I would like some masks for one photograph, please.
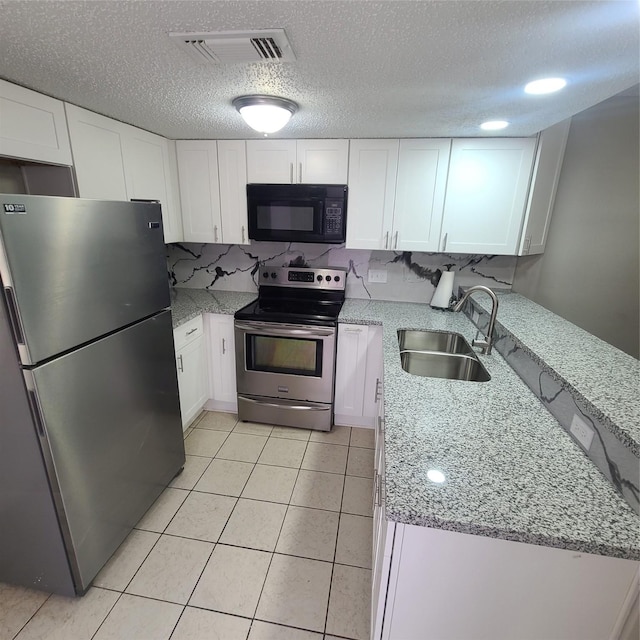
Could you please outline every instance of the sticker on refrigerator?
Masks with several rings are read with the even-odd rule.
[[[23,204],[4,204],[4,212],[7,214],[26,214],[26,206]]]

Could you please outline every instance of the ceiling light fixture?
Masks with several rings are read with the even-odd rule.
[[[497,120],[493,121],[487,121],[481,124],[480,128],[484,130],[498,130],[503,129],[509,126],[509,122],[501,120]]]
[[[527,83],[524,88],[524,91],[529,94],[536,95],[546,94],[555,92],[565,87],[567,83],[565,79],[557,77],[553,78],[544,78]]]
[[[285,126],[293,114],[297,111],[298,105],[293,101],[280,97],[261,95],[251,95],[235,98],[232,104],[239,112],[247,124],[256,131],[266,134],[277,132]]]

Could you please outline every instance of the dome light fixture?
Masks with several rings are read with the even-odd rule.
[[[560,90],[566,86],[567,82],[564,78],[555,77],[553,78],[545,78],[529,82],[525,85],[524,90],[526,93],[534,95],[541,95],[555,92]]]
[[[249,126],[258,132],[266,134],[277,132],[287,124],[293,114],[297,111],[298,105],[294,102],[285,98],[263,95],[249,95],[235,98],[232,103]]]
[[[493,121],[487,121],[479,125],[481,129],[490,131],[499,130],[503,129],[509,126],[509,122],[502,120],[497,120]]]

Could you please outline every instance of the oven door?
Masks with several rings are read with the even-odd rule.
[[[237,393],[268,398],[278,398],[329,404],[333,402],[336,332],[335,327],[328,327],[235,320],[235,326]]]

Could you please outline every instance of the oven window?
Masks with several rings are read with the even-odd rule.
[[[246,364],[248,370],[320,377],[322,376],[322,340],[261,336],[248,334],[247,338],[247,360]]]
[[[257,205],[257,225],[259,229],[266,230],[301,231],[314,232],[314,208],[311,206],[306,206],[290,204]]]

